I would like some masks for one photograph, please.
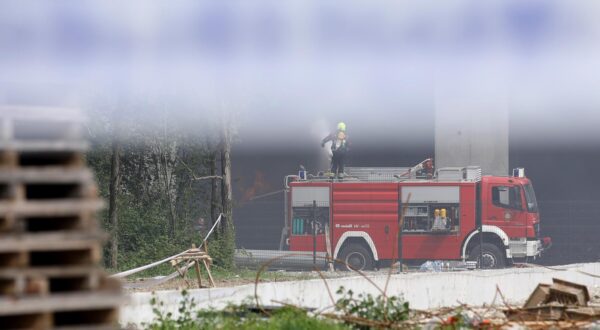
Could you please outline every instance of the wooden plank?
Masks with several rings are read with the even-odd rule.
[[[94,184],[94,178],[92,172],[88,169],[84,168],[78,169],[72,169],[60,167],[56,167],[54,168],[17,168],[0,171],[0,183],[19,183],[23,182],[32,183],[69,183]]]
[[[59,121],[66,121],[76,123],[82,123],[86,122],[86,116],[78,108],[56,107],[21,105],[0,105],[0,118],[11,121],[16,119],[19,120],[36,120]]]
[[[198,288],[202,288],[201,274],[200,269],[199,263],[198,260],[194,260],[194,265],[197,277],[198,287]]]
[[[553,278],[553,284],[550,288],[550,294],[549,301],[554,298],[554,295],[564,295],[567,297],[572,297],[576,301],[578,305],[582,306],[586,306],[590,299],[589,293],[587,287],[583,285],[567,281],[555,278]]]
[[[587,307],[571,308],[566,310],[567,317],[571,320],[598,320],[600,317],[600,307],[594,306],[596,307]]]
[[[550,285],[548,284],[539,284],[536,288],[531,294],[526,302],[523,307],[526,308],[538,307],[546,302],[548,298],[550,290]]]
[[[27,251],[52,251],[82,249],[94,247],[100,244],[100,240],[105,238],[105,234],[98,230],[87,232],[65,232],[35,233],[27,233],[22,235],[18,235],[4,237],[0,237],[0,252]]]
[[[122,286],[126,288],[135,289],[148,288],[156,286],[167,282],[181,275],[180,274],[187,271],[193,264],[193,262],[190,262],[169,275],[159,278],[144,280],[145,281],[135,282],[123,283]]]
[[[505,311],[505,314],[510,321],[541,321],[552,320],[556,321],[562,319],[565,313],[566,307],[561,305],[544,305],[546,306],[541,306],[529,308],[525,308]]]
[[[41,297],[28,297],[20,299],[8,298],[0,298],[0,316],[8,315],[29,314],[44,312],[79,311],[89,310],[110,308],[119,306],[123,301],[122,296],[118,293],[112,292],[108,293],[100,292],[89,292],[81,293],[71,293],[57,294]]]
[[[8,279],[20,276],[36,276],[34,275],[49,277],[65,277],[89,274],[91,273],[104,275],[106,273],[101,266],[95,265],[76,265],[74,266],[50,266],[31,268],[0,268],[0,279]]]
[[[48,216],[71,215],[86,211],[99,211],[104,205],[103,201],[96,199],[79,199],[73,198],[71,199],[66,199],[50,201],[26,201],[16,202],[0,201],[0,215],[10,213],[19,216],[35,216],[39,215]]]
[[[208,276],[211,287],[215,288],[216,286],[216,285],[212,276],[210,269],[210,267],[206,260],[202,260],[203,263],[207,271]]]
[[[11,150],[25,152],[53,152],[60,151],[83,152],[89,149],[89,145],[87,142],[79,141],[58,141],[36,140],[31,140],[27,141],[0,141],[0,150]]]
[[[3,169],[8,168],[13,168],[17,166],[18,164],[18,156],[17,152],[13,151],[5,150],[0,150],[0,165]]]

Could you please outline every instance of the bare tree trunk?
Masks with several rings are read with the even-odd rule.
[[[226,268],[232,268],[234,265],[235,239],[235,232],[233,224],[231,173],[231,161],[230,157],[231,149],[231,127],[228,125],[224,125],[221,148],[221,166],[222,176],[221,185],[222,213],[224,214],[225,218],[221,221],[219,230],[221,233],[220,237],[221,243],[220,249],[222,254],[222,265]]]
[[[171,191],[172,186],[171,183],[171,179],[168,169],[169,165],[166,158],[166,154],[163,153],[161,156],[161,160],[163,161],[163,169],[165,193],[165,197],[167,200],[169,210],[169,238],[172,239],[175,237],[175,233],[176,219],[174,207],[172,200]]]
[[[210,207],[211,221],[211,227],[217,219],[220,212],[219,204],[218,187],[218,180],[215,176],[217,176],[217,150],[216,148],[210,151],[209,166],[210,176],[213,176],[214,178],[211,179],[211,198]]]
[[[222,222],[222,226],[226,229],[233,231],[232,210],[232,198],[231,175],[231,162],[230,158],[231,146],[231,139],[229,129],[226,125],[224,128],[222,145],[221,156],[222,180],[221,192],[222,194],[222,207],[223,213],[226,217],[224,222]]]
[[[116,269],[118,266],[118,225],[118,192],[120,184],[120,158],[121,148],[120,141],[115,137],[113,137],[112,146],[111,168],[109,192],[109,220],[111,227],[111,239],[110,262],[111,268]]]

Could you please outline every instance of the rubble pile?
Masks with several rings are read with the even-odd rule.
[[[552,284],[539,284],[531,294],[522,308],[514,309],[507,309],[505,313],[509,321],[593,321],[600,320],[600,305],[594,306],[590,305],[590,295],[586,286],[554,278]]]

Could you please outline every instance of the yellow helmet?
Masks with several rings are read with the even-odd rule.
[[[343,122],[339,122],[337,126],[337,129],[341,131],[345,131],[346,129],[346,124]]]

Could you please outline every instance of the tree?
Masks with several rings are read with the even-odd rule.
[[[231,180],[231,145],[232,127],[229,121],[224,121],[221,139],[221,169],[222,177],[221,184],[222,212],[225,218],[221,220],[219,231],[220,249],[220,257],[223,267],[228,268],[233,267],[233,262],[235,250],[235,232],[233,224],[233,202]]]
[[[231,150],[231,134],[229,125],[225,123],[223,130],[221,148],[221,165],[222,179],[221,183],[222,203],[222,209],[225,216],[225,221],[222,222],[222,227],[225,231],[229,227],[233,229],[232,215],[233,217],[232,202],[231,171],[231,160],[230,156]]]
[[[120,163],[121,145],[117,134],[113,135],[111,150],[112,151],[111,160],[110,180],[109,191],[109,220],[111,231],[110,265],[113,269],[117,269],[118,265],[118,244],[119,236],[118,213],[118,195],[120,183]],[[113,127],[113,131],[117,131],[116,127]]]
[[[209,175],[213,177],[211,180],[210,205],[211,227],[217,219],[221,211],[219,199],[219,184],[217,176],[218,171],[217,164],[217,154],[219,153],[217,147],[213,145],[208,148],[210,148],[209,155]]]
[[[223,211],[222,224],[210,239],[210,252],[217,266],[233,267],[234,237],[232,213],[231,142],[233,133],[229,126],[220,124],[215,120],[206,125],[197,117],[177,117],[183,114],[147,100],[141,103],[124,99],[111,104],[104,101],[90,104],[91,121],[88,129],[92,138],[92,147],[87,154],[87,162],[96,175],[101,194],[108,202],[108,209],[102,212],[103,223],[110,234],[109,243],[104,252],[106,265],[114,269],[132,268],[184,250],[201,238],[199,220],[203,218],[215,221]],[[208,138],[211,143],[201,143]],[[150,109],[143,112],[139,109]]]

